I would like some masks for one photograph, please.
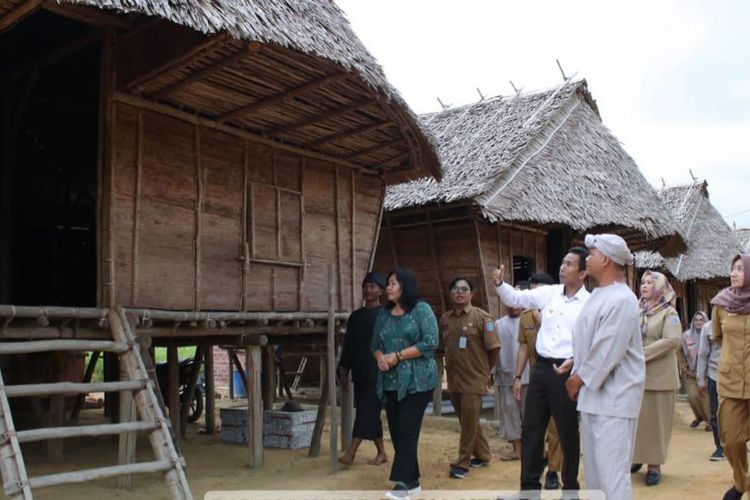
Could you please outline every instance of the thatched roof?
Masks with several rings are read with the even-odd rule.
[[[735,234],[709,200],[706,181],[697,181],[689,184],[667,187],[659,191],[659,196],[678,221],[688,244],[687,251],[678,257],[666,258],[655,252],[637,252],[636,257],[636,266],[643,269],[664,269],[680,281],[696,279],[711,279],[728,277],[731,259],[741,250]]]
[[[750,228],[741,228],[736,230],[736,235],[740,245],[742,252],[747,254],[750,253]]]
[[[426,178],[389,187],[386,198],[386,209],[390,211],[411,207],[468,200],[478,206],[489,221],[507,221],[568,226],[579,231],[605,227],[622,227],[650,240],[667,239],[677,234],[675,221],[663,208],[654,190],[611,132],[602,124],[597,108],[583,79],[541,92],[505,97],[499,97],[421,117],[437,139],[444,175],[442,181]]]
[[[138,30],[159,29],[148,24],[151,19],[161,18],[215,38],[217,42],[176,67],[125,86],[128,92],[272,138],[287,144],[309,148],[353,164],[391,173],[391,180],[398,181],[425,176],[441,176],[439,163],[430,135],[396,90],[388,82],[382,69],[353,31],[343,12],[330,0],[56,0],[58,4],[28,0],[0,0],[0,15],[12,18],[15,11],[28,16],[36,10],[48,10],[77,19],[87,17],[86,10],[96,10],[100,19],[104,13],[122,22],[116,24],[122,36]],[[154,37],[157,43],[170,37]]]

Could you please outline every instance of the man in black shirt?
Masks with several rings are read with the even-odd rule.
[[[358,448],[363,440],[373,440],[377,449],[377,455],[367,463],[377,466],[388,461],[383,440],[383,430],[380,416],[382,404],[376,393],[378,368],[370,348],[370,344],[376,319],[382,308],[380,299],[386,285],[384,277],[378,273],[369,272],[362,282],[362,290],[365,306],[353,312],[347,321],[346,334],[338,370],[339,380],[343,391],[351,390],[349,382],[349,371],[353,382],[356,411],[351,444],[338,461],[349,466],[353,463]]]

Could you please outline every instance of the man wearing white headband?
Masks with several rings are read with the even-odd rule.
[[[645,384],[645,360],[639,328],[639,309],[637,297],[625,283],[625,266],[633,263],[633,257],[622,237],[612,234],[586,235],[585,244],[590,252],[587,262],[588,275],[597,280],[598,285],[584,306],[573,329],[574,369],[566,384],[570,398],[576,400],[581,419],[581,440],[583,451],[586,485],[587,489],[601,489],[609,500],[632,499],[630,467],[633,454],[637,423]]]

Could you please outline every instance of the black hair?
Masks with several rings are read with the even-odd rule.
[[[420,298],[418,285],[415,274],[411,269],[405,268],[396,268],[388,273],[387,280],[393,275],[399,283],[401,288],[401,297],[399,303],[406,313],[410,312],[416,305]],[[395,306],[395,302],[388,301],[385,306],[388,310]]]
[[[586,259],[589,255],[589,251],[585,248],[576,246],[569,249],[568,253],[571,253],[579,256],[579,271],[586,271]]]
[[[528,280],[530,284],[538,284],[551,285],[555,284],[554,278],[547,273],[543,272],[537,272],[532,275],[529,280]]]
[[[464,281],[468,284],[470,291],[474,292],[474,284],[472,280],[467,277],[463,276],[458,276],[451,281],[449,285],[448,290],[451,290],[458,282],[463,280]]]
[[[516,283],[516,287],[521,290],[528,290],[530,287],[530,281],[528,280],[521,280]]]

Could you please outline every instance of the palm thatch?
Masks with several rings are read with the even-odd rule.
[[[738,240],[740,244],[741,251],[746,254],[750,253],[750,228],[741,228],[736,230],[736,235]]]
[[[56,0],[57,4],[32,0],[0,0],[0,31],[13,22],[38,10],[48,10],[75,18],[100,19],[109,16],[123,36],[139,30],[158,29],[152,21],[159,18],[215,38],[218,42],[185,61],[149,78],[124,83],[123,88],[130,94],[156,101],[288,144],[309,149],[373,171],[385,171],[387,182],[398,182],[423,176],[441,176],[433,139],[399,94],[388,82],[382,69],[353,31],[343,12],[330,0],[187,0],[173,1],[151,0]],[[134,51],[131,59],[140,57],[146,46]],[[168,33],[154,40],[170,39]]]
[[[429,204],[449,203],[464,200],[477,205],[488,220],[543,225],[565,225],[579,231],[601,228],[620,228],[640,242],[635,247],[645,248],[657,240],[680,239],[675,221],[663,207],[654,190],[641,174],[636,164],[602,122],[584,79],[537,93],[493,98],[478,103],[423,116],[424,122],[437,138],[444,174],[442,181],[426,178],[389,187],[386,197],[386,209],[390,211]]]
[[[666,258],[655,252],[640,252],[636,254],[636,266],[642,269],[663,269],[680,281],[699,279],[706,280],[729,277],[730,259],[740,251],[740,245],[734,233],[710,201],[706,181],[696,181],[689,184],[663,188],[658,195],[679,223],[683,234],[687,240],[688,248],[686,252],[676,257]]]

